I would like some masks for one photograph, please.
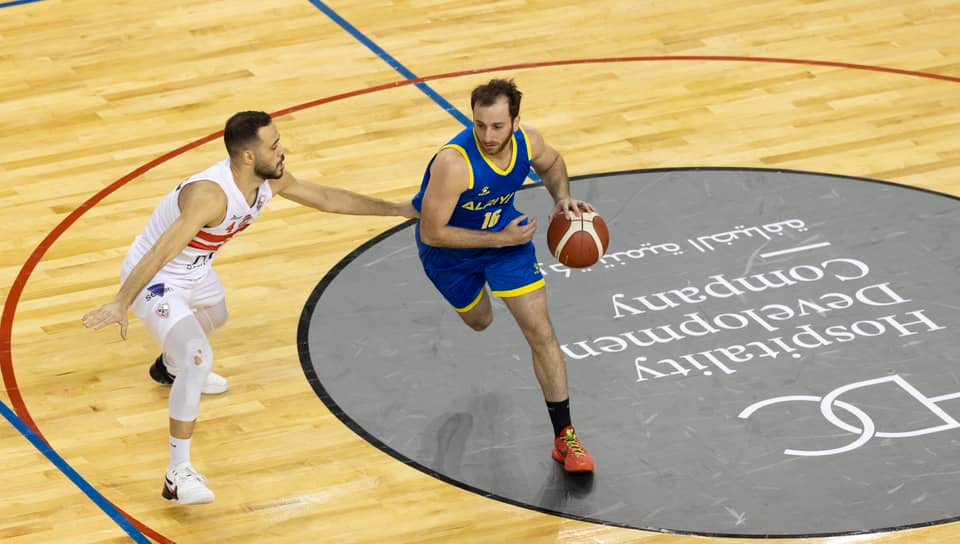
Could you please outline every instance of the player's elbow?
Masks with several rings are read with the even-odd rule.
[[[427,245],[437,247],[441,247],[441,238],[435,230],[428,228],[424,228],[421,222],[421,226],[420,237],[422,242]]]
[[[420,237],[422,242],[427,245],[437,247],[444,247],[447,243],[445,234],[446,225],[438,221],[430,215],[425,218],[421,215],[420,224]]]

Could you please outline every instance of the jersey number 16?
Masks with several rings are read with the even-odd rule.
[[[486,212],[484,218],[483,224],[481,228],[482,230],[486,230],[491,228],[495,226],[499,221],[501,215],[502,209],[498,209],[491,212]]]

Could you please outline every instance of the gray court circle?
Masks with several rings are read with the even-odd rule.
[[[567,271],[546,252],[543,227],[536,240],[550,294],[551,317],[568,358],[573,419],[599,466],[593,480],[571,479],[548,457],[552,434],[524,341],[502,304],[497,304],[494,325],[482,333],[471,332],[434,292],[421,271],[409,225],[390,232],[352,254],[321,282],[305,309],[298,342],[308,378],[328,406],[352,428],[388,453],[444,480],[511,503],[579,519],[642,529],[721,536],[820,536],[888,530],[953,521],[957,517],[955,484],[960,384],[950,365],[959,352],[950,332],[960,321],[960,292],[951,282],[960,266],[957,242],[960,213],[953,197],[883,183],[805,172],[701,168],[635,172],[583,178],[572,183],[574,195],[594,203],[610,225],[612,246],[603,262],[589,271]],[[517,207],[544,220],[551,205],[546,190],[536,188],[517,193]],[[857,435],[869,419],[872,436]]]

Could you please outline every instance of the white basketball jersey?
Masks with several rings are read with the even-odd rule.
[[[160,237],[180,216],[179,200],[180,191],[188,184],[203,180],[218,184],[227,197],[227,209],[223,222],[213,227],[203,227],[194,237],[183,251],[159,271],[169,278],[195,281],[204,277],[210,269],[217,253],[227,242],[246,228],[258,217],[273,195],[269,182],[265,181],[260,185],[253,206],[249,205],[234,181],[229,158],[191,177],[179,185],[161,201],[142,234],[136,237],[124,263],[123,269],[125,278],[143,257],[156,243]]]

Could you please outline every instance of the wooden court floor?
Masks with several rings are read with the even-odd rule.
[[[333,542],[339,543],[568,542],[687,544],[720,540],[636,531],[574,521],[496,502],[443,483],[396,461],[359,438],[326,410],[303,377],[294,341],[300,309],[314,286],[341,257],[400,220],[325,215],[276,199],[265,216],[224,251],[217,268],[227,287],[232,321],[213,338],[218,368],[232,383],[228,395],[203,400],[193,457],[219,494],[215,504],[191,508],[170,506],[158,496],[166,460],[166,391],[149,382],[145,370],[158,351],[135,320],[125,343],[114,329],[97,333],[82,329],[79,316],[114,296],[122,257],[160,198],[180,180],[222,158],[221,140],[206,141],[235,110],[295,111],[277,116],[291,171],[313,181],[391,199],[410,198],[433,151],[462,127],[456,119],[408,80],[415,75],[465,113],[470,88],[494,75],[514,77],[525,94],[522,116],[564,154],[572,175],[661,167],[718,166],[784,168],[880,179],[960,195],[960,2],[943,0],[576,1],[332,0],[326,5],[383,50],[381,57],[309,0],[120,2],[50,0],[13,5],[0,1],[0,283],[3,305],[0,351],[4,385],[0,401],[43,436],[63,463],[50,460],[7,420],[0,421],[0,541],[7,543],[114,543],[136,538],[106,512],[120,508],[137,521],[131,532],[162,542],[202,543]],[[946,543],[960,540],[955,524],[826,542]],[[60,467],[69,465],[84,481],[75,483]],[[399,61],[407,73],[393,68],[384,55]],[[98,493],[115,506],[89,498]]]

